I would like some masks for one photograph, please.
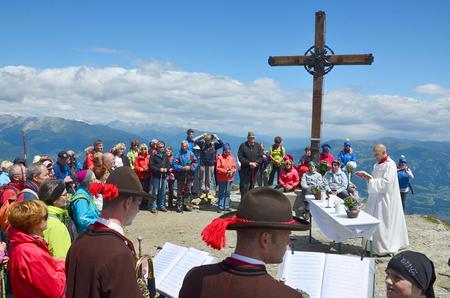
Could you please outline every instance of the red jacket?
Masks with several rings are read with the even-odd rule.
[[[144,155],[143,156],[140,152],[136,157],[135,160],[134,169],[139,179],[143,180],[145,177],[145,176],[149,169],[149,156],[147,153]]]
[[[282,169],[278,180],[278,184],[283,187],[291,187],[295,188],[299,186],[300,180],[299,175],[297,171],[293,166],[290,171],[285,170],[287,169]]]
[[[94,153],[88,153],[86,156],[85,165],[86,169],[93,170],[94,168]]]
[[[55,260],[48,251],[47,244],[43,238],[24,233],[11,226],[8,233],[10,244],[9,252],[10,260],[10,278],[14,297],[20,298],[24,297],[41,297],[45,298],[60,297],[65,297],[65,286],[66,280],[64,260]]]
[[[232,154],[226,155],[222,154],[218,156],[216,163],[217,181],[220,182],[230,182],[234,180],[234,175],[236,171],[236,166],[233,155]],[[228,170],[231,170],[231,177],[227,177]]]

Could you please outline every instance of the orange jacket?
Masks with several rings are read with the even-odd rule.
[[[231,154],[226,155],[222,154],[220,155],[219,155],[216,162],[217,180],[219,182],[230,182],[234,180],[234,175],[236,171],[236,166],[233,155]],[[231,170],[231,177],[226,174],[228,174],[228,170]]]
[[[146,152],[145,155],[144,155],[140,153],[136,156],[135,160],[134,169],[139,179],[143,180],[145,177],[145,176],[149,169],[149,156]]]

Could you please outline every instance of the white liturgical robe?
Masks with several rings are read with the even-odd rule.
[[[373,235],[374,253],[378,255],[384,255],[397,252],[409,245],[408,234],[406,223],[402,207],[398,180],[397,175],[397,168],[395,162],[389,157],[383,162],[375,164],[372,174],[373,178],[368,181],[368,200],[365,211],[376,218],[380,220],[379,226]]]

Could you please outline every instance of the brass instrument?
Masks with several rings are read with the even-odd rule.
[[[142,255],[142,246],[141,248],[142,237],[138,237],[138,241],[139,245],[138,248],[139,254],[139,258],[136,263],[135,271],[138,285],[143,297],[148,298],[156,298],[156,290],[154,270],[153,261],[152,257],[149,255]]]

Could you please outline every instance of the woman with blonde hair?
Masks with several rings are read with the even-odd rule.
[[[8,219],[11,225],[8,234],[10,242],[9,254],[10,258],[10,276],[12,289],[14,297],[65,297],[65,284],[66,280],[65,271],[65,264],[64,260],[57,260],[52,257],[48,250],[48,246],[43,237],[43,233],[47,226],[48,213],[46,205],[42,201],[34,200],[17,203],[9,208]]]
[[[143,185],[144,185],[146,174],[148,173],[149,167],[149,157],[147,144],[141,144],[139,148],[138,154],[135,159],[134,169],[136,173],[142,184]]]
[[[112,151],[113,154],[115,158],[115,164],[116,168],[124,166],[126,166],[130,167],[130,162],[128,158],[124,153],[125,153],[126,147],[124,143],[119,143],[115,145]]]

